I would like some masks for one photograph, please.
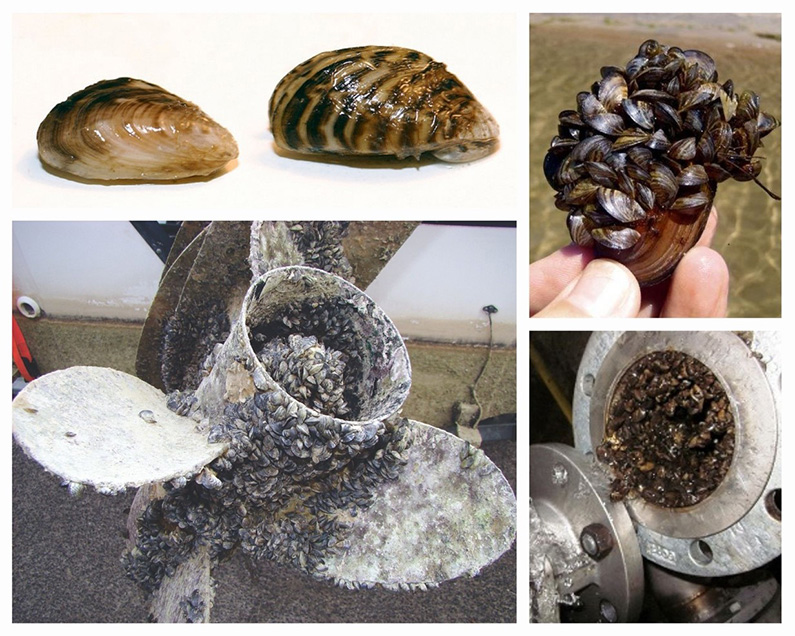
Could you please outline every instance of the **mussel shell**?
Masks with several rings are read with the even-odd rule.
[[[704,166],[699,164],[693,164],[682,169],[682,170],[677,176],[677,181],[680,186],[692,186],[703,185],[709,181],[709,177]]]
[[[622,103],[627,97],[627,93],[628,89],[626,81],[622,73],[618,72],[611,72],[604,76],[598,87],[598,99],[608,112],[615,112],[621,107]]]
[[[601,135],[596,134],[582,140],[572,149],[571,154],[572,160],[578,162],[588,161],[597,162],[602,162],[606,156],[610,155],[612,143],[609,139]]]
[[[598,227],[591,231],[591,235],[596,242],[595,244],[611,250],[622,251],[629,249],[641,239],[641,235],[637,230],[627,227],[623,228],[603,227]]]
[[[584,122],[596,130],[606,135],[613,136],[620,134],[625,128],[622,115],[608,112],[604,106],[595,95],[588,93],[580,93],[578,96],[578,102],[579,112]]]
[[[764,112],[760,112],[757,121],[757,126],[759,131],[760,137],[763,137],[777,128],[781,124],[774,116]]]
[[[668,155],[678,161],[690,161],[696,156],[697,141],[695,137],[685,137],[673,143],[668,150]]]
[[[594,244],[594,240],[589,231],[586,219],[584,215],[571,213],[567,218],[567,224],[571,238],[574,242],[583,247],[589,247]]]
[[[643,101],[639,101],[627,98],[623,103],[623,107],[626,113],[637,125],[646,130],[652,130],[654,126],[655,120],[654,112],[649,102]]]
[[[741,122],[749,120],[756,120],[760,112],[760,99],[758,95],[752,91],[743,91],[739,97],[737,102],[737,106],[734,117]]]
[[[697,69],[698,76],[705,81],[717,81],[717,74],[716,65],[712,57],[700,50],[685,50],[684,56],[691,68]]]
[[[651,135],[645,145],[652,150],[668,150],[671,144],[667,137],[662,129],[658,129]]]
[[[601,208],[616,220],[622,222],[627,223],[644,218],[646,214],[642,207],[633,198],[618,190],[602,187],[597,188],[597,199]]]
[[[679,95],[679,111],[681,112],[710,103],[719,97],[722,90],[721,86],[715,83],[703,83],[698,86],[698,88],[684,92]]]
[[[46,165],[88,180],[130,180],[161,181],[208,175],[217,171],[238,156],[238,147],[232,135],[209,117],[197,106],[153,84],[141,80],[126,77],[101,81],[75,93],[52,109],[38,128],[37,139],[40,158]]]
[[[636,129],[631,129],[623,132],[616,140],[613,144],[613,151],[621,151],[642,144],[646,144],[652,140],[652,134]]]
[[[651,166],[650,173],[651,181],[650,179],[649,186],[654,193],[657,200],[663,208],[669,207],[675,199],[678,189],[678,185],[676,179],[676,175],[667,167],[661,163],[656,162]]]
[[[703,232],[710,212],[715,190],[705,185],[697,195],[686,204],[698,204],[698,211],[691,208],[680,211],[655,209],[647,213],[646,217],[626,226],[638,233],[638,239],[628,247],[618,249],[605,244],[606,240],[600,241],[600,236],[595,235],[595,256],[609,258],[619,261],[630,269],[642,287],[654,285],[669,277],[685,253],[695,245]],[[606,238],[620,245],[629,243],[634,234],[618,234],[618,227],[613,227]]]
[[[671,206],[670,210],[680,212],[686,214],[700,214],[708,210],[712,203],[712,196],[708,190],[691,193],[678,197]]]
[[[481,158],[493,152],[498,144],[499,128],[495,120],[456,76],[424,53],[399,47],[361,46],[320,53],[291,70],[276,86],[269,103],[270,126],[276,146],[286,151],[343,155],[394,155],[400,159],[428,152],[446,162],[465,162]]]

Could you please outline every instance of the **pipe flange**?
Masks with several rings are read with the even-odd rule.
[[[674,571],[699,576],[725,576],[747,571],[765,564],[781,553],[780,398],[781,373],[778,358],[780,344],[776,333],[737,334],[729,332],[600,332],[592,336],[585,350],[576,381],[573,408],[575,446],[582,453],[594,453],[605,438],[608,411],[618,384],[631,366],[652,352],[677,351],[696,359],[711,371],[725,390],[734,419],[734,451],[726,474],[711,494],[694,505],[678,508],[667,508],[630,495],[624,502],[636,525],[642,553],[648,559]]]
[[[593,457],[584,455],[566,445],[551,443],[530,445],[530,484],[531,506],[539,518],[546,534],[555,540],[540,546],[545,558],[546,574],[545,581],[555,580],[560,607],[569,606],[566,618],[572,622],[630,622],[637,618],[642,605],[644,584],[643,562],[632,522],[624,506],[610,501],[609,480],[596,465]],[[531,535],[531,560],[534,540]]]

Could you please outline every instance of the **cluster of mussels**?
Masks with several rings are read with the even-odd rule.
[[[317,396],[321,412],[327,412],[327,408],[343,408],[347,419],[357,419],[359,412],[359,403],[366,372],[360,352],[367,350],[366,335],[353,326],[350,301],[337,297],[321,303],[313,300],[292,303],[285,308],[279,319],[260,326],[252,332],[251,339],[256,352],[273,379],[284,379],[289,386],[287,392],[300,401],[303,396]],[[284,354],[289,349],[288,359],[281,359],[274,354],[277,347]],[[290,344],[283,348],[285,342],[294,344],[302,353],[291,350]],[[339,378],[344,371],[344,381],[337,383],[332,378]],[[294,365],[304,363],[306,368],[300,370]]]
[[[364,345],[349,324],[350,312],[332,302],[324,303],[301,302],[283,315],[249,334],[258,356],[285,390],[258,390],[241,401],[226,402],[221,422],[215,423],[209,434],[210,441],[226,441],[231,447],[192,480],[178,479],[166,485],[166,496],[150,503],[139,521],[136,545],[122,557],[128,575],[147,592],[152,592],[202,545],[214,561],[240,546],[252,556],[295,567],[323,579],[325,557],[348,546],[348,531],[354,517],[370,505],[376,486],[384,481],[396,479],[411,442],[410,429],[398,415],[382,421],[354,422],[335,418],[345,413],[354,418],[358,412],[358,400],[352,394],[363,373],[359,352]],[[191,414],[197,403],[191,391],[171,394],[168,406],[181,414]],[[209,372],[220,349],[217,345],[204,367]],[[339,582],[352,587],[368,583]]]
[[[302,255],[306,265],[332,273],[352,282],[353,269],[344,252],[342,240],[347,234],[349,222],[321,221],[309,222],[305,221],[289,225],[291,238]]]
[[[631,366],[619,381],[609,406],[604,440],[597,450],[597,458],[611,466],[617,475],[612,484],[613,499],[620,499],[631,493],[636,493],[651,503],[666,507],[682,507],[695,505],[714,492],[728,471],[734,450],[735,438],[734,419],[727,394],[714,374],[700,361],[680,351],[662,351],[647,355]]]
[[[204,375],[200,367],[202,360],[195,352],[200,351],[211,351],[216,342],[221,342],[229,335],[230,323],[228,315],[220,302],[213,299],[191,301],[194,306],[188,311],[177,312],[164,322],[160,371],[166,390],[175,389],[187,380],[189,388],[197,387]]]
[[[315,336],[303,336],[299,334],[290,334],[287,339],[277,338],[267,342],[259,352],[259,356],[271,376],[293,397],[316,410],[337,417],[342,417],[348,413],[348,407],[343,396],[345,385],[344,378],[347,356],[340,351],[326,348]]]
[[[572,240],[583,247],[593,246],[597,255],[616,259],[631,269],[642,285],[651,285],[668,277],[684,253],[694,245],[704,229],[718,183],[730,178],[757,181],[762,161],[754,156],[763,138],[780,124],[774,117],[760,110],[760,96],[749,91],[736,94],[731,79],[720,85],[714,60],[704,52],[664,46],[653,40],[645,41],[624,68],[609,65],[601,69],[601,79],[592,85],[591,91],[577,94],[577,109],[560,112],[558,134],[552,140],[544,162],[544,174],[556,193],[556,207],[568,213],[567,224]]]

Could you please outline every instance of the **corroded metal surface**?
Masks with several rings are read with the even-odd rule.
[[[74,486],[73,490],[84,484],[92,486],[101,492],[112,493],[151,482],[193,476],[227,448],[225,443],[208,443],[206,436],[196,431],[192,421],[174,414],[167,408],[164,394],[133,376],[111,369],[95,367],[72,367],[48,374],[28,385],[15,399],[12,406],[14,437],[27,453],[49,470]]]
[[[515,499],[509,485],[500,471],[482,452],[453,435],[416,421],[410,421],[413,439],[399,479],[385,482],[378,487],[373,505],[353,518],[347,549],[326,559],[327,574],[339,581],[356,585],[379,584],[392,589],[422,589],[462,575],[474,576],[511,546],[515,538]]]

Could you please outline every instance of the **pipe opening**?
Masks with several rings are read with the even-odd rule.
[[[611,488],[612,498],[619,500],[631,494],[642,498],[650,503],[668,508],[681,508],[696,505],[711,495],[725,478],[731,464],[735,442],[735,422],[727,393],[714,373],[696,358],[679,351],[658,351],[646,355],[632,364],[618,381],[608,402],[604,440],[597,450],[597,457],[612,467],[615,475]]]
[[[369,297],[342,278],[312,268],[295,266],[271,270],[252,286],[246,299],[244,312],[246,331],[252,351],[269,376],[291,396],[312,411],[346,421],[362,421],[385,418],[397,412],[407,396],[410,386],[410,369],[408,355],[401,337],[394,325]]]

